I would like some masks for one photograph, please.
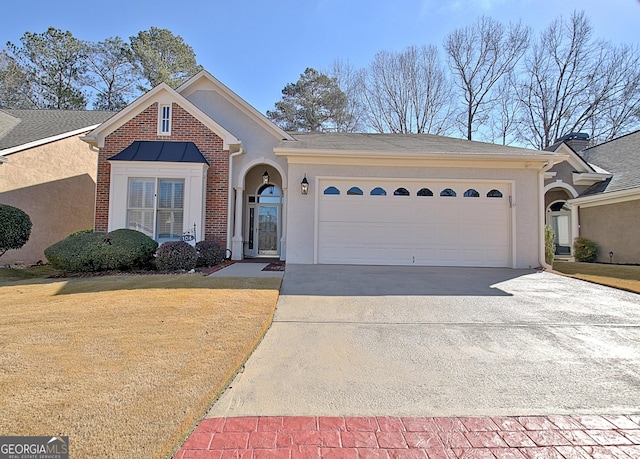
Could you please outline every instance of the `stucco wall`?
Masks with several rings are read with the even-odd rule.
[[[7,155],[8,162],[0,166],[0,202],[17,207],[25,211],[31,218],[33,225],[30,239],[22,249],[9,251],[0,258],[0,264],[13,264],[17,262],[32,264],[40,260],[45,261],[44,248],[66,237],[72,232],[93,227],[95,187],[97,156],[79,136],[75,136],[30,149]]]
[[[545,193],[545,211],[549,205],[557,201],[565,201],[573,198],[566,189],[553,188]]]
[[[287,239],[287,262],[307,264],[314,262],[314,249],[315,215],[319,191],[316,185],[316,177],[360,177],[365,178],[386,177],[416,179],[423,178],[485,180],[507,180],[515,182],[513,202],[515,211],[516,233],[515,268],[536,268],[539,264],[538,240],[539,230],[538,172],[534,169],[451,168],[361,166],[301,164],[289,164],[288,174],[292,183],[299,183],[305,173],[311,185],[309,195],[304,196],[292,185],[288,198]]]
[[[640,263],[640,214],[640,199],[630,201],[579,209],[580,228],[580,235],[597,243],[599,252],[598,261],[603,262],[609,262],[609,252],[614,251],[614,263]]]
[[[240,139],[245,153],[233,158],[233,174],[232,187],[242,186],[244,175],[254,165],[267,163],[279,165],[281,170],[285,171],[287,166],[285,158],[275,158],[273,154],[273,148],[281,141],[254,120],[246,115],[242,110],[229,102],[217,92],[210,90],[198,90],[187,97],[191,102],[239,139]],[[244,183],[245,192],[251,194],[255,191]],[[286,186],[286,177],[282,177],[282,182],[278,186]]]

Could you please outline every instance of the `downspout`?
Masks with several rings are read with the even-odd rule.
[[[540,266],[546,269],[550,269],[553,267],[546,262],[545,239],[545,223],[546,219],[544,202],[544,174],[556,164],[554,160],[550,159],[545,163],[544,163],[539,172],[538,181],[539,219],[539,260]]]
[[[238,151],[230,154],[229,159],[229,170],[228,199],[227,222],[227,251],[230,252],[231,248],[232,241],[231,240],[233,236],[232,231],[233,226],[231,217],[234,207],[234,189],[232,185],[233,177],[233,158],[242,154],[246,152],[240,143],[240,147]],[[234,221],[236,217],[238,216],[234,216]]]

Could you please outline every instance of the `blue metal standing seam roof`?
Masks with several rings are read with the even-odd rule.
[[[134,141],[131,145],[109,159],[111,161],[144,161],[175,162],[202,163],[209,164],[196,145],[192,142],[149,141]]]

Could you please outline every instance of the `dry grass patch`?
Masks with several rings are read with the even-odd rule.
[[[554,270],[569,276],[596,283],[637,293],[640,293],[640,266],[628,265],[613,265],[596,263],[562,262],[555,262],[553,266]]]
[[[281,280],[277,278],[211,278],[197,275],[118,276],[82,279],[56,279],[0,280],[0,431],[4,435],[69,435],[71,457],[158,458],[170,456],[223,389],[259,341],[271,323]]]

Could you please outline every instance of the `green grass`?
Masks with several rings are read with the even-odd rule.
[[[563,274],[580,279],[637,293],[640,293],[640,266],[591,263],[569,262],[556,262],[552,265],[554,270]]]

